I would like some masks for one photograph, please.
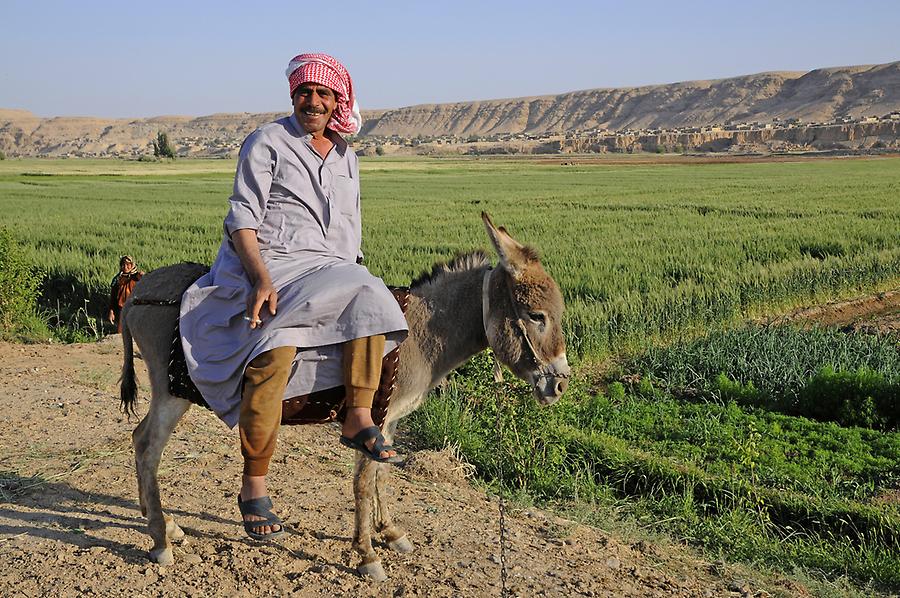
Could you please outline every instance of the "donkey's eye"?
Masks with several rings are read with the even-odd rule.
[[[546,318],[544,314],[539,312],[529,312],[528,315],[529,319],[534,322],[540,324],[544,324]]]

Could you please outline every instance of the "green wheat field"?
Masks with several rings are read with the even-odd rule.
[[[451,447],[473,464],[482,483],[520,500],[550,506],[599,526],[611,521],[694,544],[709,555],[847,584],[859,593],[900,590],[900,351],[897,336],[754,324],[758,317],[900,286],[900,159],[842,159],[747,163],[654,163],[641,160],[562,165],[561,160],[375,159],[361,163],[366,264],[389,284],[401,284],[458,252],[489,247],[479,216],[484,210],[522,241],[536,246],[565,296],[568,351],[578,373],[567,395],[556,406],[538,410],[520,383],[507,381],[498,400],[484,355],[463,368],[405,424],[422,447]],[[43,313],[71,338],[100,333],[98,321],[119,254],[130,253],[144,270],[183,260],[211,262],[220,241],[234,164],[224,160],[153,163],[76,160],[8,160],[0,163],[0,223],[41,271]],[[501,441],[495,428],[498,415],[506,429]]]

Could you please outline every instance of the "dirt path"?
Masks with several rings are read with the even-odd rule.
[[[136,422],[128,422],[118,411],[116,380],[122,357],[119,336],[94,345],[0,345],[0,596],[241,596],[268,595],[333,596],[498,596],[500,592],[497,503],[470,485],[448,453],[417,453],[393,478],[396,517],[416,545],[414,553],[401,556],[379,547],[390,580],[379,584],[362,579],[354,572],[358,561],[351,551],[351,454],[337,443],[333,429],[323,426],[285,427],[280,437],[270,483],[276,505],[292,531],[280,544],[259,546],[244,539],[233,500],[241,469],[236,436],[210,414],[194,408],[179,426],[160,466],[163,501],[187,533],[187,540],[176,548],[176,564],[161,568],[145,558],[150,544],[137,504],[129,435]],[[746,582],[736,567],[713,567],[683,548],[628,542],[537,510],[519,510],[510,516],[509,575],[510,596],[730,596],[807,595],[806,589],[790,582]]]
[[[900,332],[900,289],[893,290],[845,301],[798,309],[774,321],[775,323],[790,321],[808,322],[817,325],[840,328],[847,331],[894,333]]]

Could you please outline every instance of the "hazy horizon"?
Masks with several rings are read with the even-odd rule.
[[[0,39],[0,50],[9,62],[0,69],[0,108],[27,110],[41,117],[66,116],[137,118],[244,112],[288,112],[290,108],[284,69],[290,57],[301,51],[327,51],[342,60],[350,70],[362,110],[390,109],[416,105],[551,95],[595,88],[618,88],[726,78],[771,71],[807,71],[819,68],[887,63],[900,60],[900,39],[895,30],[900,14],[900,4],[877,0],[855,9],[837,1],[779,3],[770,1],[725,5],[705,0],[690,3],[689,8],[656,1],[630,7],[608,2],[572,2],[561,12],[539,2],[458,2],[448,6],[412,2],[342,3],[343,14],[312,15],[323,25],[306,27],[300,6],[277,0],[260,9],[229,2],[176,3],[166,0],[142,7],[102,1],[85,5],[14,0],[4,9],[8,32]]]

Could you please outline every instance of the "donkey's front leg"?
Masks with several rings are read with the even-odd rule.
[[[390,514],[387,502],[387,489],[391,465],[387,464],[376,464],[374,501],[375,513],[375,528],[381,535],[391,549],[399,553],[410,553],[413,549],[413,545],[402,528],[395,525]],[[393,440],[397,425],[396,419],[384,426],[385,444],[393,445]]]
[[[387,576],[372,545],[372,529],[374,494],[374,483],[377,464],[357,452],[354,469],[355,527],[354,534],[353,547],[362,558],[361,564],[357,568],[360,574],[378,581],[386,580]]]

